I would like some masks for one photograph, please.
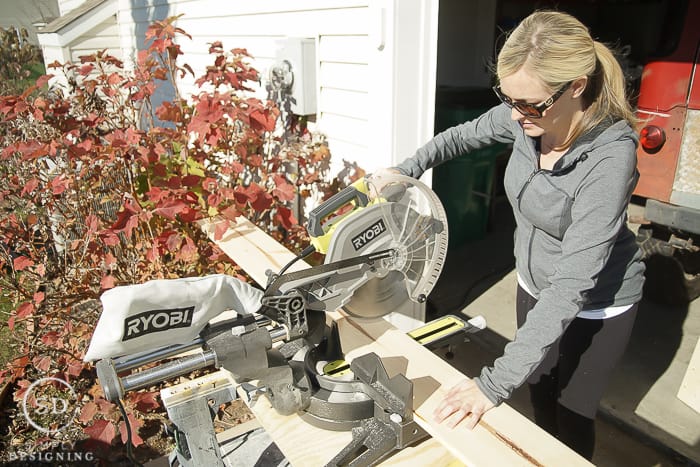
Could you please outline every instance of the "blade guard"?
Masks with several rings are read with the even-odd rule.
[[[396,310],[409,300],[418,303],[424,302],[437,281],[443,267],[447,251],[448,238],[447,219],[443,206],[435,193],[421,182],[413,178],[397,174],[381,174],[367,177],[353,184],[357,191],[365,194],[368,199],[365,206],[360,206],[352,191],[338,199],[338,203],[325,209],[326,213],[342,205],[341,201],[356,203],[351,211],[341,214],[342,218],[325,231],[328,238],[325,264],[353,257],[390,249],[398,252],[391,271],[380,277],[374,278],[353,292],[353,297],[344,309],[355,317],[375,318]]]

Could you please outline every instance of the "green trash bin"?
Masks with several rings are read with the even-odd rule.
[[[457,248],[471,241],[483,238],[487,232],[497,159],[509,147],[505,144],[497,144],[458,157],[440,165],[433,170],[433,189],[443,204],[448,220],[450,249]],[[436,110],[436,133],[448,128],[472,119],[484,112],[489,108],[469,108],[459,105],[441,105]]]

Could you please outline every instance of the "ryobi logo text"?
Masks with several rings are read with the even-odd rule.
[[[177,328],[187,327],[191,325],[194,310],[194,306],[184,308],[180,308],[159,310],[152,310],[144,312],[128,317],[124,322],[124,331],[122,341],[126,341],[135,338],[151,333],[161,331]]]
[[[355,250],[359,250],[376,238],[381,234],[386,231],[385,225],[382,219],[380,219],[373,224],[363,232],[353,238],[352,239],[352,243]]]

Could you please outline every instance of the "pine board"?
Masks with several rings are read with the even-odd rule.
[[[678,398],[698,413],[700,413],[700,340],[698,340],[687,369],[679,389],[677,396]]]

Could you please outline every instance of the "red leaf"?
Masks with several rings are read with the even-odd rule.
[[[161,406],[156,398],[158,392],[138,392],[136,393],[131,393],[134,395],[130,398],[134,403],[136,409],[142,412],[147,412],[151,410],[155,410]]]
[[[237,204],[243,205],[251,199],[250,195],[247,189],[240,186],[236,186],[234,190],[233,196]]]
[[[230,223],[227,219],[217,223],[215,227],[214,240],[217,241],[221,240],[228,229],[230,225]]]
[[[20,196],[24,196],[26,194],[30,194],[37,188],[39,184],[39,180],[36,178],[32,178],[31,180],[27,182],[22,191],[20,195]]]
[[[117,262],[116,258],[114,256],[111,252],[107,252],[104,257],[103,259],[104,263],[107,268],[111,268],[112,266],[116,266]]]
[[[35,84],[39,87],[45,86],[54,75],[52,74],[41,75],[37,80]]]
[[[84,404],[82,408],[80,413],[79,420],[81,423],[86,424],[95,417],[98,411],[98,406],[93,401],[89,401]]]
[[[145,442],[143,440],[138,434],[138,428],[143,425],[143,421],[136,418],[133,414],[129,413],[127,416],[130,423],[131,433],[131,441],[134,447],[137,447]],[[122,420],[119,425],[119,429],[121,437],[122,443],[126,443],[128,439],[127,436],[126,423]]]
[[[101,280],[100,284],[102,289],[105,290],[110,289],[115,287],[115,279],[114,277],[110,275],[105,275]]]
[[[168,251],[175,252],[173,251],[178,251],[182,243],[182,238],[179,234],[175,233],[173,233],[167,237],[167,241],[165,242],[167,247]]]
[[[256,211],[261,212],[271,207],[273,200],[272,196],[268,193],[263,191],[259,193],[255,200],[250,204]]]
[[[186,222],[193,222],[200,218],[201,217],[200,213],[196,210],[189,207],[186,207],[180,214],[179,216],[181,221]]]
[[[84,368],[84,364],[79,360],[74,360],[68,364],[68,374],[71,376],[75,377],[79,376]]]
[[[44,292],[39,291],[39,292],[34,293],[33,298],[34,303],[38,305],[39,304],[44,300],[45,296]]]
[[[99,218],[93,214],[89,214],[85,219],[85,223],[88,229],[88,235],[97,231],[99,226]]]
[[[29,302],[23,302],[17,309],[16,314],[16,318],[18,319],[22,319],[26,317],[31,315],[35,310],[33,303]]]
[[[65,175],[59,175],[51,180],[49,183],[52,189],[53,195],[60,195],[68,188],[69,182],[65,177]]]
[[[274,179],[277,186],[273,190],[273,195],[278,197],[282,201],[292,201],[295,196],[295,188],[292,184],[288,183],[284,177],[280,175],[275,175]]]
[[[188,175],[182,178],[182,185],[189,187],[197,186],[200,182],[203,179],[199,176],[195,175]]]
[[[150,262],[152,263],[157,261],[160,256],[160,254],[157,247],[154,244],[154,246],[146,251],[146,259]]]
[[[225,209],[221,211],[222,216],[227,219],[230,220],[236,220],[242,213],[237,209],[233,206],[230,206]]]
[[[82,76],[86,76],[91,73],[94,68],[95,67],[91,64],[81,66],[78,71]]]
[[[45,373],[47,372],[50,367],[51,362],[51,358],[48,356],[44,356],[42,357],[35,357],[32,361],[34,367],[40,370]]]
[[[50,346],[56,346],[59,336],[57,332],[55,331],[51,331],[46,333],[41,337],[41,340],[45,345]]]
[[[236,189],[234,196],[238,203],[243,204],[249,201],[254,210],[261,212],[269,208],[273,204],[273,199],[271,195],[262,189],[262,187],[256,183],[251,183],[251,185],[244,189]]]
[[[180,252],[181,257],[185,260],[195,260],[197,253],[197,248],[192,240],[186,236],[184,244],[181,249]]]
[[[247,158],[248,165],[255,167],[261,167],[263,164],[263,159],[261,155],[257,154],[253,154]]]
[[[176,220],[176,216],[184,210],[187,206],[183,201],[179,200],[175,200],[167,203],[164,206],[156,208],[154,211],[155,213],[172,220]]]
[[[112,403],[103,398],[97,398],[96,402],[98,406],[98,413],[104,415],[108,415],[114,410],[116,406]],[[101,390],[98,384],[97,389]]]
[[[299,223],[293,214],[292,210],[285,207],[280,206],[275,210],[277,211],[274,217],[275,221],[280,224],[287,229],[291,229],[295,225]]]
[[[251,127],[255,130],[273,131],[275,127],[276,117],[268,109],[263,110],[255,109],[250,114],[250,119]]]
[[[116,230],[121,230],[125,228],[128,222],[133,215],[134,214],[126,210],[121,210],[117,215],[117,219],[110,228]]]
[[[115,246],[119,244],[120,242],[119,238],[115,233],[107,231],[103,231],[100,235],[106,247],[107,246]]]
[[[116,433],[114,425],[109,421],[100,419],[102,420],[97,420],[90,426],[84,429],[84,432],[91,438],[110,446],[115,437]]]
[[[182,181],[181,177],[177,176],[173,176],[168,179],[166,183],[168,187],[174,190],[176,190],[182,187]]]
[[[34,265],[34,262],[29,258],[25,256],[17,256],[13,261],[13,266],[16,271],[20,271],[25,269]]]

